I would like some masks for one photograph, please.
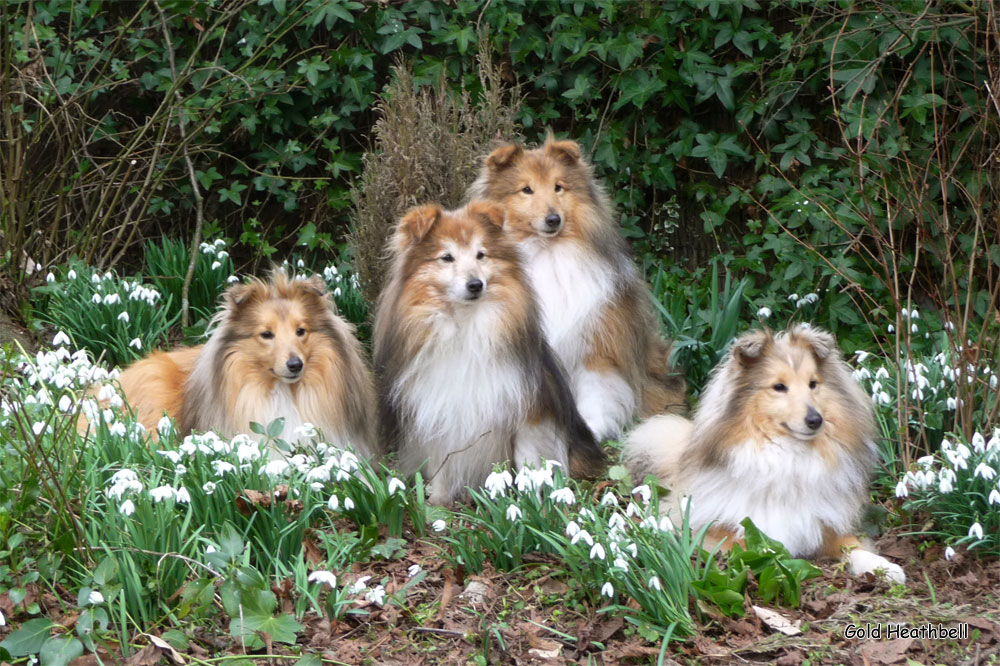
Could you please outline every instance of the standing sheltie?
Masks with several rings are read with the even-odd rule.
[[[213,332],[206,345],[156,353],[127,367],[118,380],[140,423],[153,433],[164,412],[175,419],[182,434],[210,429],[226,437],[250,432],[251,421],[266,425],[277,418],[285,418],[281,440],[295,441],[294,430],[308,422],[321,430],[331,444],[352,445],[362,456],[377,454],[374,432],[374,386],[352,326],[336,315],[334,304],[321,278],[290,279],[282,270],[275,270],[269,283],[258,280],[232,286],[225,292],[221,309],[212,319]]]
[[[795,557],[845,557],[853,574],[882,570],[893,581],[906,581],[900,566],[862,547],[853,530],[867,497],[869,477],[876,460],[874,414],[869,400],[851,376],[831,334],[802,324],[785,332],[752,331],[738,338],[707,384],[691,421],[675,415],[658,416],[640,425],[626,438],[625,459],[637,481],[652,473],[672,492],[661,505],[679,525],[685,503],[693,530],[709,524],[708,539],[730,545],[740,537],[742,519],[749,517],[765,534],[783,543]]]
[[[379,300],[374,331],[374,352],[381,427],[388,447],[399,450],[399,468],[408,474],[422,468],[432,487],[430,502],[445,504],[457,498],[466,486],[482,484],[496,462],[509,461],[518,467],[544,459],[557,462],[575,474],[595,474],[604,456],[577,410],[560,367],[541,332],[534,296],[522,271],[516,249],[503,235],[504,212],[498,205],[474,201],[461,210],[446,211],[434,204],[413,208],[400,220],[391,242],[392,267],[389,281]]]
[[[480,175],[469,191],[470,196],[500,202],[507,210],[506,234],[518,244],[522,261],[540,303],[546,337],[566,369],[580,413],[600,441],[617,437],[637,413],[643,417],[684,409],[684,379],[673,374],[669,365],[670,345],[661,339],[651,296],[631,258],[627,245],[617,229],[612,205],[589,164],[582,158],[579,145],[569,140],[556,141],[550,136],[542,148],[527,150],[517,143],[495,149],[486,159]]]

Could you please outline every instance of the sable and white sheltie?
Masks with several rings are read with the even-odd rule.
[[[765,534],[782,542],[795,557],[846,557],[849,570],[855,574],[880,570],[897,583],[906,581],[902,568],[861,545],[855,534],[856,522],[867,498],[869,477],[876,459],[874,414],[870,403],[844,363],[832,335],[804,324],[783,332],[751,331],[738,338],[710,378],[691,421],[675,415],[658,416],[641,424],[626,438],[625,459],[637,481],[652,473],[671,491],[661,506],[679,524],[686,503],[693,530],[711,524],[707,540],[729,546],[741,536],[740,522],[748,516]]]
[[[661,339],[651,296],[631,258],[628,246],[619,232],[611,202],[575,142],[567,140],[556,141],[550,136],[541,148],[527,150],[517,143],[500,147],[487,156],[479,177],[469,189],[469,197],[498,201],[507,209],[506,234],[517,243],[523,263],[539,300],[546,338],[566,369],[579,411],[599,441],[617,437],[637,413],[643,417],[684,410],[684,380],[670,370],[670,344]]]
[[[543,337],[533,294],[522,271],[516,249],[502,234],[504,211],[494,203],[473,202],[458,211],[445,211],[433,204],[413,208],[400,221],[390,243],[392,264],[389,282],[381,295],[375,320],[374,351],[380,422],[388,448],[398,450],[400,470],[409,474],[421,467],[432,488],[430,501],[441,505],[457,498],[466,486],[482,484],[496,462],[509,461],[518,467],[544,459],[557,462],[575,474],[595,474],[605,457],[576,409],[564,375]]]
[[[119,379],[122,390],[141,423],[153,433],[164,412],[175,419],[182,434],[210,429],[226,437],[250,432],[251,421],[265,425],[278,418],[285,418],[282,439],[295,441],[294,429],[309,422],[322,431],[330,443],[353,446],[362,456],[378,454],[374,432],[374,386],[352,326],[336,315],[334,304],[321,278],[291,279],[278,268],[267,283],[259,280],[232,286],[225,292],[221,309],[212,319],[214,330],[206,344],[167,352],[156,352],[124,369]]]

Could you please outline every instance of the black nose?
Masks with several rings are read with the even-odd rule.
[[[484,285],[482,281],[478,279],[472,279],[467,282],[466,287],[468,291],[473,294],[477,294],[482,292]]]
[[[544,220],[545,224],[550,228],[554,228],[558,227],[561,222],[561,216],[555,213],[551,213],[546,216]]]
[[[298,374],[303,368],[304,364],[301,358],[296,356],[292,356],[286,363],[287,369],[293,374]]]
[[[805,419],[805,423],[808,428],[814,431],[819,429],[823,422],[823,417],[816,409],[810,406],[807,411]]]

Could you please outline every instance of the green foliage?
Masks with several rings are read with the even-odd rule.
[[[212,242],[203,242],[197,257],[189,295],[190,310],[192,314],[191,320],[196,324],[201,320],[208,320],[215,313],[222,293],[228,285],[228,280],[233,274],[233,265],[224,240],[217,239]],[[167,314],[172,321],[180,320],[182,289],[190,260],[190,252],[184,242],[164,237],[159,243],[147,242],[144,253],[148,278],[160,293],[168,297],[169,308]],[[204,328],[206,321],[201,321],[200,328]]]

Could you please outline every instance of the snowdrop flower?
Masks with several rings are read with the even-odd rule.
[[[222,266],[221,262],[217,261],[213,261],[211,265],[211,270],[216,270]]]
[[[213,460],[211,464],[214,469],[215,476],[222,477],[229,473],[237,471],[235,465],[223,460]]]
[[[979,522],[975,522],[969,529],[968,536],[980,540],[982,540],[984,536],[984,532],[982,527]]]
[[[202,488],[203,492],[207,495],[212,495],[217,487],[214,482],[208,481],[203,484]]]
[[[974,450],[981,453],[985,452],[985,448],[986,444],[984,436],[979,432],[975,432],[972,438],[971,443]]]
[[[175,493],[175,498],[178,503],[190,503],[191,499],[189,492],[186,487],[182,487],[177,489]]]
[[[513,477],[506,469],[499,472],[493,471],[487,478],[484,484],[485,489],[488,491],[491,500],[495,499],[497,495],[503,496],[507,488],[513,484]]]
[[[613,566],[626,570],[629,568],[628,561],[623,558],[623,557],[619,556],[614,559]]]
[[[32,430],[36,436],[41,434],[46,428],[46,422],[41,421],[33,423]]]
[[[957,403],[956,399],[952,397],[948,397],[946,400],[946,409],[950,411],[955,411],[957,407]]]
[[[116,422],[109,427],[109,434],[121,437],[125,436],[126,432],[125,424],[122,422]]]
[[[655,530],[659,528],[655,517],[651,515],[644,517],[639,524],[639,527],[651,530]]]
[[[760,307],[757,312],[757,316],[762,319],[766,319],[771,317],[772,313],[771,309],[767,307]]]
[[[579,515],[582,519],[591,520],[591,521],[596,520],[596,515],[589,508],[583,508],[579,511]]]
[[[102,303],[102,299],[100,295],[101,294],[95,293],[92,297],[91,301],[95,304],[100,304]]]
[[[606,491],[600,502],[600,506],[617,506],[618,502],[617,497],[610,491]]]
[[[142,341],[138,337],[133,339],[129,342],[129,346],[134,348],[138,350],[142,350]]]
[[[626,516],[631,517],[641,515],[642,512],[637,505],[630,501],[626,508]]]
[[[339,498],[336,494],[332,494],[327,503],[328,507],[331,511],[337,511],[339,508]]]
[[[130,316],[128,312],[126,311],[122,311],[117,317],[118,320],[127,323],[130,321]]]
[[[633,542],[626,545],[625,549],[630,553],[633,558],[637,556],[637,551],[638,549],[636,544]]]
[[[131,499],[126,499],[119,508],[120,513],[126,516],[131,516],[135,511],[135,505]]]
[[[328,571],[318,570],[311,573],[308,577],[308,582],[313,583],[325,584],[332,588],[336,588],[337,584],[337,579],[335,575]]]
[[[293,432],[296,437],[302,439],[310,439],[318,437],[318,432],[314,425],[310,423],[305,423],[302,425],[294,428]]]
[[[67,334],[63,331],[59,331],[53,338],[52,343],[55,346],[69,345],[71,341]]]
[[[92,590],[88,597],[88,603],[91,605],[97,605],[103,603],[105,599],[102,593],[96,590]]]
[[[614,593],[614,588],[611,582],[605,582],[601,589],[601,595],[609,598],[609,599],[613,597]]]
[[[60,410],[64,412],[68,412],[72,411],[73,407],[73,401],[69,395],[64,395],[60,398],[58,406]]]
[[[876,371],[874,375],[876,379],[888,379],[890,376],[888,372],[885,367],[879,367]]]
[[[908,488],[905,479],[899,481],[896,486],[895,491],[895,496],[899,498],[908,497]]]
[[[551,492],[550,497],[554,503],[562,503],[567,505],[571,505],[575,503],[575,496],[573,492],[570,488],[561,488]]]
[[[620,513],[615,512],[609,519],[608,524],[612,531],[619,531],[625,529],[625,520]]]
[[[76,271],[72,269],[70,269],[67,274],[67,276],[66,276],[68,280],[76,280],[78,276],[77,275]]]
[[[996,477],[997,472],[990,466],[983,462],[981,462],[975,469],[973,476],[978,476],[986,480],[990,480]]]
[[[651,589],[658,591],[662,590],[661,584],[659,578],[654,575],[649,579],[648,584]]]
[[[397,478],[393,477],[387,482],[388,493],[391,497],[397,490],[401,491],[405,490],[405,483]]]
[[[606,554],[604,547],[599,543],[595,543],[592,547],[590,551],[590,559],[596,559],[605,560]]]
[[[575,521],[571,520],[567,523],[565,530],[565,535],[572,537],[579,533],[581,528],[579,526]]]
[[[408,569],[408,577],[411,578],[417,575],[421,571],[421,567],[417,564],[412,564]]]
[[[149,491],[154,502],[159,502],[166,499],[175,497],[175,492],[173,487],[164,485],[153,489]]]
[[[512,504],[507,507],[506,512],[506,516],[509,521],[514,522],[518,521],[522,516],[522,511],[516,504]]]
[[[662,532],[669,532],[674,530],[674,526],[671,520],[668,516],[662,516],[659,522],[658,529]]]
[[[375,587],[370,589],[366,595],[366,599],[370,602],[374,603],[379,606],[382,606],[385,600],[386,594],[385,588],[380,584]]]
[[[893,324],[889,324],[886,329],[888,333],[892,333],[895,332],[895,328]]]
[[[437,519],[432,524],[432,529],[436,532],[441,532],[445,530],[447,526],[446,521],[442,519]]]
[[[787,297],[789,301],[798,301],[800,296],[796,293],[792,293],[794,294],[791,294]]]
[[[363,591],[367,589],[367,581],[371,579],[371,575],[367,576],[363,576],[356,580],[351,586],[348,591],[349,594],[358,594]]]
[[[950,546],[949,546],[945,549],[944,554],[944,556],[946,560],[950,560],[954,557],[955,553],[955,550]]]
[[[631,495],[639,494],[643,503],[648,505],[651,499],[651,490],[649,486],[645,484],[632,488]]]
[[[580,530],[574,533],[571,539],[571,545],[574,545],[580,541],[585,541],[587,545],[591,546],[595,545],[592,537],[587,530],[580,529]]]
[[[280,476],[286,472],[289,469],[290,465],[288,461],[283,459],[271,461],[262,468],[263,473],[273,477]]]
[[[1000,505],[1000,490],[995,488],[991,490],[988,499],[988,504],[996,504]]]
[[[344,510],[347,511],[353,510],[355,508],[355,504],[351,497],[345,497],[343,503]],[[444,528],[438,529],[436,524],[439,522],[443,524],[445,522],[444,521],[437,521],[433,525],[436,531],[440,531]]]

